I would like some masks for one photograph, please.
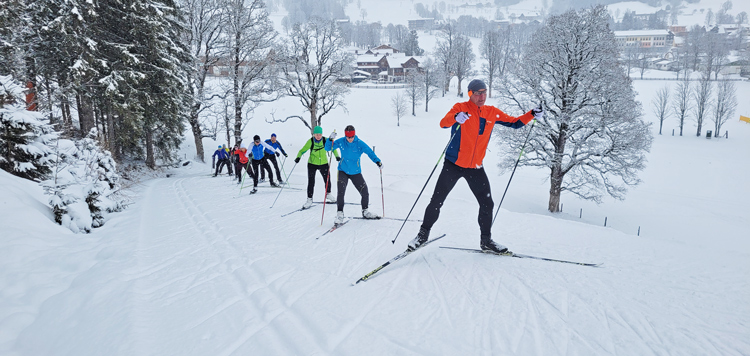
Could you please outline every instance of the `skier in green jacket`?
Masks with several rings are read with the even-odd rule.
[[[337,203],[331,193],[330,174],[327,155],[326,156],[325,145],[326,139],[323,135],[323,129],[319,125],[314,128],[312,138],[305,143],[298,153],[295,159],[295,163],[299,163],[301,157],[306,151],[310,150],[310,156],[308,160],[308,175],[307,200],[303,206],[303,209],[310,208],[313,202],[312,198],[313,196],[315,181],[315,172],[319,171],[327,188],[326,195],[326,199],[328,203]],[[338,150],[334,150],[333,153],[337,161],[341,160]]]

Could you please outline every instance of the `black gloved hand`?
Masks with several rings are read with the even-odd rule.
[[[377,163],[376,161],[376,165],[381,168],[382,168],[383,165],[382,161],[378,161]]]
[[[288,156],[285,152],[284,155],[285,158],[288,157]]]
[[[280,157],[280,153],[278,152],[275,153],[277,157]]]
[[[335,157],[337,161],[341,161],[341,157],[339,156],[337,156]]]
[[[296,157],[294,160],[295,163],[299,163],[300,159],[300,157]]]

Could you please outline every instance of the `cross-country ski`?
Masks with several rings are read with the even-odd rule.
[[[464,251],[476,253],[481,253],[499,256],[522,258],[534,259],[555,262],[571,264],[594,267],[598,267],[602,265],[601,263],[588,263],[572,261],[556,259],[520,254],[509,251],[503,253],[499,253],[478,249],[465,248],[445,246],[440,246],[440,248]]]
[[[374,275],[389,265],[423,248],[431,243],[440,239],[446,236],[446,234],[444,234],[429,240],[423,244],[418,248],[414,250],[407,250],[399,254],[393,258],[381,265],[376,268],[372,271],[366,274],[351,285],[355,285],[370,279]]]

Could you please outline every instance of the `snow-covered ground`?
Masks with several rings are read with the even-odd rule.
[[[37,186],[0,172],[0,212],[3,228],[0,253],[0,355],[155,355],[440,354],[682,354],[747,355],[750,351],[750,305],[750,262],[747,236],[750,221],[744,212],[750,189],[743,181],[750,169],[746,155],[750,148],[750,125],[734,120],[726,124],[730,139],[696,138],[691,125],[684,137],[657,134],[642,185],[632,190],[624,202],[606,202],[598,207],[569,196],[563,198],[565,214],[547,214],[545,172],[523,168],[517,172],[493,230],[494,238],[517,252],[564,259],[604,263],[597,268],[474,254],[438,248],[442,246],[478,246],[477,206],[466,185],[461,182],[449,197],[433,233],[448,233],[444,239],[391,266],[363,285],[350,286],[361,276],[402,251],[418,229],[418,222],[408,222],[396,244],[390,244],[401,222],[389,220],[373,221],[355,220],[321,239],[315,239],[331,225],[336,209],[329,205],[321,226],[322,205],[281,218],[302,205],[306,193],[295,189],[283,190],[274,207],[270,208],[279,191],[265,185],[251,197],[226,177],[211,178],[209,165],[196,164],[174,170],[175,176],[146,181],[135,204],[90,235],[75,235],[52,223]],[[363,158],[364,173],[371,191],[371,209],[391,217],[405,217],[446,142],[449,133],[436,127],[438,119],[456,99],[452,95],[431,103],[431,112],[403,118],[398,128],[386,102],[397,90],[355,89],[348,98],[349,115],[340,110],[323,119],[326,132],[351,124],[384,161],[382,196],[377,167]],[[301,123],[266,125],[260,109],[245,136],[275,132],[292,158],[309,134]],[[509,177],[497,175],[492,152],[486,159],[496,203]],[[640,101],[647,102],[664,82],[636,81]],[[289,180],[294,188],[305,188],[305,167],[295,167]],[[432,187],[431,183],[410,218],[420,220]],[[296,103],[288,98],[274,107],[293,111]],[[345,214],[357,217],[360,207],[347,204]],[[750,95],[750,84],[741,82],[739,97]],[[750,104],[741,101],[738,113],[750,113]],[[346,201],[358,202],[358,194],[349,189]],[[294,164],[289,159],[283,170],[289,174]],[[676,125],[671,120],[664,128],[667,133]],[[322,197],[319,180],[315,200]],[[578,219],[578,208],[583,207],[584,219]],[[601,226],[608,215],[610,228]]]
[[[305,201],[306,168],[287,159],[284,169],[293,188],[280,192],[264,183],[252,197],[226,177],[212,178],[210,164],[194,163],[135,186],[135,203],[89,235],[75,234],[54,223],[39,186],[0,171],[0,355],[561,355],[750,355],[750,239],[750,220],[746,212],[750,189],[745,177],[750,173],[750,124],[737,121],[737,114],[750,115],[750,82],[737,82],[739,105],[736,116],[725,125],[730,139],[696,137],[694,123],[688,123],[683,137],[670,135],[677,121],[669,118],[660,136],[654,123],[655,138],[641,185],[632,189],[623,202],[607,199],[601,206],[563,194],[563,214],[547,214],[547,172],[522,167],[516,172],[492,233],[495,239],[519,253],[604,264],[596,268],[444,250],[438,246],[478,247],[479,231],[476,221],[477,204],[465,183],[459,183],[444,206],[433,232],[447,237],[390,266],[365,283],[350,284],[401,251],[418,230],[419,222],[408,222],[395,244],[391,243],[402,222],[353,220],[337,231],[316,240],[334,222],[335,206],[319,206],[283,217]],[[436,123],[456,100],[454,87],[449,95],[431,101],[429,114],[420,104],[416,117],[405,116],[398,127],[389,103],[397,89],[354,89],[347,98],[348,113],[340,109],[323,118],[324,133],[352,124],[384,162],[382,193],[378,168],[363,156],[363,173],[369,186],[371,210],[389,217],[405,218],[450,136]],[[243,137],[276,135],[292,159],[310,134],[299,121],[269,125],[264,119],[304,114],[298,101],[288,98],[257,109]],[[497,204],[510,176],[496,168],[498,146],[492,144],[485,162]],[[645,118],[655,122],[650,102],[658,89],[674,81],[634,81]],[[409,219],[421,219],[434,183],[434,176]],[[188,136],[180,152],[189,159],[195,153]],[[359,216],[359,206],[346,205],[346,216]],[[359,202],[359,196],[350,186],[346,201]],[[323,187],[318,177],[314,200],[321,200]],[[204,140],[208,152],[214,151],[216,142]]]

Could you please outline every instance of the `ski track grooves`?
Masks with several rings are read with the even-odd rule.
[[[244,301],[247,306],[263,319],[265,325],[248,326],[238,340],[225,348],[223,354],[230,355],[237,351],[259,331],[269,329],[274,332],[279,345],[292,346],[295,354],[326,353],[318,342],[324,336],[308,328],[313,324],[311,320],[295,312],[270,285],[257,270],[246,264],[241,264],[234,269],[231,262],[240,262],[244,260],[236,255],[237,248],[225,238],[221,228],[212,221],[187,192],[183,185],[186,178],[175,180],[172,186],[181,202],[182,207],[188,215],[194,218],[190,222],[200,234],[204,242],[212,247],[212,251],[219,261],[224,261],[225,276],[232,276],[235,291]],[[280,326],[273,323],[281,315],[288,317],[292,323],[291,330],[280,330]],[[268,299],[274,300],[274,304],[282,307],[283,311],[275,311],[270,317],[264,307],[269,304]],[[290,334],[298,337],[300,333],[305,334],[304,341],[311,341],[305,345],[298,343],[290,343],[289,340],[299,340],[299,337],[289,338]],[[255,285],[260,286],[251,292],[248,290]],[[216,246],[222,243],[226,246]],[[227,257],[226,252],[232,254]]]

